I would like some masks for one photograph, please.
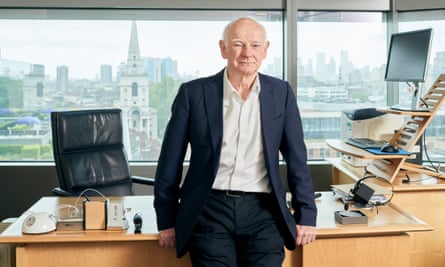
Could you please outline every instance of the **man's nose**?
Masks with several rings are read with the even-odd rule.
[[[253,50],[252,46],[247,45],[245,46],[244,46],[242,51],[243,53],[243,55],[248,56],[252,55]]]

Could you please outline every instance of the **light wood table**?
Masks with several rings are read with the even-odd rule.
[[[150,266],[162,267],[167,266],[191,266],[188,256],[179,260],[175,258],[174,250],[159,247],[151,196],[132,196],[123,198],[124,206],[131,209],[127,216],[131,219],[135,212],[142,214],[143,222],[142,234],[134,234],[132,223],[127,231],[108,231],[100,230],[65,233],[54,232],[46,234],[34,235],[26,235],[21,233],[21,225],[27,214],[32,211],[42,211],[55,212],[58,206],[74,200],[70,198],[44,197],[37,202],[14,223],[0,235],[0,243],[16,244],[17,267],[41,266],[50,267],[54,266],[75,267],[81,266],[85,267]],[[321,199],[316,200],[319,211],[317,223],[318,240],[312,244],[299,248],[294,251],[286,251],[286,257],[283,266],[308,266],[313,267],[324,266],[409,266],[410,236],[406,233],[431,230],[430,226],[404,212],[394,205],[380,207],[378,216],[374,210],[363,210],[369,217],[369,224],[357,225],[340,225],[335,223],[333,211],[342,209],[343,205],[337,200],[331,192],[323,192]]]
[[[397,205],[418,218],[432,226],[434,230],[430,232],[422,233],[410,233],[411,239],[411,267],[441,267],[445,266],[445,214],[444,210],[445,200],[445,180],[437,177],[429,176],[423,173],[400,170],[393,182],[394,196],[391,202]],[[332,158],[327,160],[332,164],[332,184],[344,184],[353,183],[362,177],[365,170],[361,167],[354,167],[337,158]],[[407,179],[406,175],[410,177],[410,182],[403,181]]]
[[[288,252],[284,266],[308,266],[315,267],[338,266],[359,266],[363,267],[388,266],[398,266],[403,267],[410,266],[410,232],[422,232],[433,230],[430,226],[405,212],[395,205],[391,204],[379,208],[378,213],[376,209],[361,209],[368,217],[368,224],[342,225],[335,222],[334,211],[343,209],[343,205],[332,192],[323,192],[322,198],[316,201],[318,209],[317,228],[317,238],[316,242],[309,244],[294,252]]]
[[[61,267],[79,266],[86,267],[151,266],[164,267],[179,266],[191,266],[188,256],[176,260],[174,249],[163,249],[159,246],[153,206],[153,198],[149,196],[127,196],[122,199],[124,207],[132,209],[126,213],[129,224],[128,230],[122,231],[91,230],[85,231],[74,231],[68,234],[68,231],[34,235],[22,234],[21,226],[25,217],[31,212],[45,211],[55,215],[59,206],[76,203],[76,198],[43,197],[37,202],[14,223],[0,235],[0,243],[16,244],[16,267]],[[139,213],[143,217],[142,234],[134,234],[134,227],[132,220],[135,213]]]

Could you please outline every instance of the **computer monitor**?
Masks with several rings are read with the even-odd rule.
[[[418,107],[421,93],[419,83],[421,82],[425,82],[427,74],[432,36],[432,30],[430,27],[429,29],[425,29],[398,33],[392,34],[388,54],[385,75],[385,81],[400,82],[405,82],[410,83],[414,87],[414,91],[412,94],[411,106],[413,109]]]

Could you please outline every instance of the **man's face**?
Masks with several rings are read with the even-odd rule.
[[[229,30],[225,41],[221,40],[219,43],[222,57],[227,59],[227,65],[229,72],[235,72],[242,75],[251,75],[256,73],[259,69],[264,58],[266,57],[269,44],[265,39],[265,34],[263,28],[255,22],[247,19],[245,20],[241,20],[232,25]]]

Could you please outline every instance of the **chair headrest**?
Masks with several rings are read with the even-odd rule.
[[[52,112],[51,115],[53,131],[56,133],[52,137],[57,139],[56,141],[60,153],[83,149],[91,149],[95,147],[122,146],[123,144],[123,135],[121,111],[120,109],[103,109],[101,110],[84,110],[72,111]]]

